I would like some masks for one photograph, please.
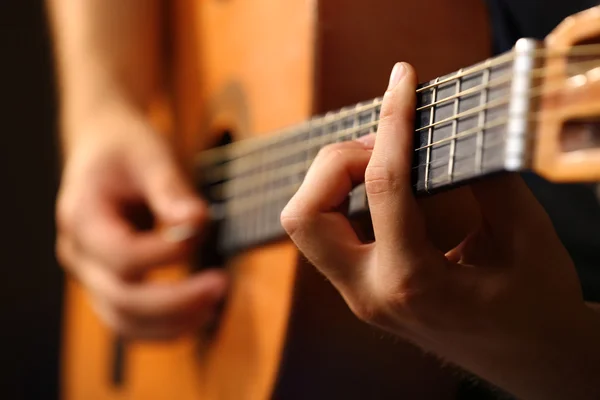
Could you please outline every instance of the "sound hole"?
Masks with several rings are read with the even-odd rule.
[[[600,148],[600,119],[593,119],[591,120],[580,120],[570,121],[565,124],[561,136],[561,144],[563,152],[572,152],[582,150],[587,150],[595,148]]]

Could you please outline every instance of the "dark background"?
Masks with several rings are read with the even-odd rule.
[[[1,129],[0,178],[2,220],[0,240],[0,253],[2,264],[0,275],[0,370],[0,398],[5,399],[56,399],[58,390],[58,365],[60,345],[60,327],[62,274],[54,259],[54,237],[53,212],[57,181],[56,112],[53,63],[43,0],[12,0],[0,2],[0,80],[0,125]]]

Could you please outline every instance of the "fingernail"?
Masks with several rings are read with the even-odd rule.
[[[181,224],[165,228],[163,235],[164,239],[168,242],[173,243],[179,243],[190,239],[197,234],[197,229],[193,226],[189,224]]]
[[[174,203],[171,209],[171,213],[172,217],[176,220],[185,220],[189,218],[194,214],[196,206],[193,202],[183,200],[179,200]]]
[[[388,85],[388,90],[392,90],[400,81],[405,74],[406,72],[406,68],[404,64],[405,63],[396,63],[394,67],[390,76],[389,87]]]
[[[367,149],[373,149],[375,143],[376,135],[374,134],[369,134],[361,137],[356,140],[357,141],[364,145]]]
[[[200,220],[204,219],[208,212],[207,205],[201,200],[192,197],[182,198],[181,197],[171,201],[166,207],[165,217],[171,225],[188,223],[196,223]]]

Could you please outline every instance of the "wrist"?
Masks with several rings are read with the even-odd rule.
[[[68,157],[72,150],[80,143],[87,140],[107,139],[114,135],[123,137],[124,133],[131,134],[133,129],[147,129],[147,117],[143,110],[138,105],[117,93],[111,94],[106,94],[75,105],[65,105],[61,113],[61,134],[62,148],[64,157]]]

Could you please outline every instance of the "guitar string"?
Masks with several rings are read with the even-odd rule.
[[[247,139],[227,145],[227,150],[222,147],[206,150],[201,153],[202,159],[197,161],[201,163],[205,160],[218,159],[222,156],[235,155],[237,151],[242,151],[246,146],[251,152],[253,143],[261,146],[277,139],[296,133],[296,127],[292,126],[282,130],[280,135],[273,135],[266,137],[257,137]],[[517,51],[514,49],[510,52],[492,59],[487,60],[470,68],[464,69],[459,73],[424,87],[417,89],[417,93],[437,87],[477,73],[483,70],[514,61],[514,55]],[[540,57],[559,57],[568,54],[574,56],[597,55],[600,53],[600,44],[576,45],[568,49],[536,49],[530,52],[535,58]],[[358,109],[362,111],[368,111],[374,107],[370,105],[366,105]],[[322,116],[315,116],[313,120],[323,119],[329,114],[336,113],[332,111]],[[326,123],[333,123],[339,121],[339,119],[332,119]],[[346,111],[353,111],[351,106]],[[299,125],[306,125],[309,121]]]
[[[218,201],[227,199],[235,195],[241,195],[244,190],[250,189],[260,185],[266,186],[277,183],[277,181],[296,176],[298,173],[306,173],[308,169],[305,162],[301,161],[282,168],[264,172],[258,172],[245,178],[239,178],[212,186],[210,197]],[[475,127],[444,139],[446,141],[451,141],[460,139],[464,137],[469,137],[471,134],[480,130],[480,128]],[[484,126],[484,130],[488,130],[505,124],[506,118],[499,118],[490,122]],[[415,152],[421,151],[429,147],[445,143],[441,140],[432,144],[432,146],[426,146],[415,149]],[[355,138],[351,137],[339,137],[343,139],[351,140]],[[422,164],[412,168],[416,169],[427,164]]]
[[[205,167],[203,174],[203,180],[205,184],[226,180],[230,181],[236,179],[236,175],[247,177],[244,172],[249,169],[262,167],[268,163],[275,163],[290,157],[304,155],[304,152],[312,150],[320,145],[329,143],[331,139],[335,140],[346,135],[360,132],[369,129],[378,124],[378,121],[372,121],[369,123],[333,132],[310,139],[301,143],[291,143],[277,148],[276,152],[268,153],[266,156],[259,153],[254,153],[252,157],[240,158],[234,159],[226,164],[218,165],[211,168]],[[479,113],[486,110],[508,104],[511,98],[511,94],[502,98],[497,99],[471,109],[451,117],[417,129],[416,132],[426,131],[437,126],[448,124],[465,117]],[[549,77],[551,73],[558,72],[547,68],[536,68],[531,71],[532,78]],[[581,67],[589,65],[595,67],[599,66],[598,60],[593,60],[573,64],[574,67]]]
[[[299,182],[271,189],[268,193],[260,194],[250,194],[247,196],[236,198],[229,200],[224,204],[214,204],[210,206],[214,208],[212,212],[214,216],[222,215],[223,210],[226,210],[228,217],[240,216],[246,212],[260,208],[273,203],[288,201],[295,192],[299,189],[303,182]],[[431,179],[428,183],[433,184],[444,182],[450,182],[449,177],[446,173],[445,175]],[[470,171],[465,173],[453,173],[453,181],[458,181],[461,176],[465,176],[474,173],[474,171]],[[417,166],[412,167],[413,170],[428,165],[434,164],[435,162],[442,163],[444,160],[433,160],[428,163],[424,163]],[[437,166],[430,167],[430,171],[441,168],[447,169],[447,163],[450,158],[448,157],[445,163]],[[486,146],[486,150],[494,149],[504,144],[502,141],[491,145]],[[475,159],[475,153],[464,159]],[[417,183],[411,185],[415,190],[418,186]],[[507,123],[508,119],[502,124],[498,124],[501,126]],[[219,212],[214,210],[220,209]]]
[[[219,201],[219,197],[226,197],[231,193],[235,193],[240,191],[239,186],[255,186],[264,182],[266,176],[270,173],[269,179],[278,179],[285,178],[285,174],[295,174],[301,171],[300,166],[305,168],[307,161],[303,160],[276,169],[272,168],[266,171],[262,170],[249,173],[234,177],[227,181],[211,186],[211,195]],[[352,129],[340,131],[333,135],[322,136],[303,143],[301,150],[294,146],[294,151],[289,154],[279,152],[275,154],[274,159],[262,160],[261,166],[283,160],[298,155],[304,155],[305,151],[317,150],[323,145],[331,142],[331,139],[337,140],[350,139],[358,131],[365,131],[377,125],[379,121],[374,121],[369,124],[363,126],[357,129]],[[455,140],[464,136],[464,131],[457,134],[415,149],[416,152],[448,142]],[[440,122],[450,123],[452,121],[484,111],[484,107],[478,107],[471,109],[466,113],[460,114]],[[488,103],[485,109],[501,106],[508,103],[508,101],[502,101],[495,104]],[[511,96],[497,100],[510,100]],[[542,86],[539,86],[531,91],[539,90]]]
[[[292,138],[297,135],[299,128],[312,122],[322,121],[324,125],[339,122],[348,116],[339,114],[336,118],[326,118],[331,114],[337,113],[332,111],[322,116],[315,116],[310,120],[298,125],[286,128],[266,137],[249,138],[223,146],[202,151],[197,155],[195,163],[199,165],[214,164],[226,159],[243,156],[245,152],[251,152],[258,147],[284,139]],[[514,48],[511,52],[485,61],[472,67],[464,69],[460,72],[439,81],[417,89],[417,93],[437,87],[478,73],[486,69],[509,63],[514,60],[515,56],[520,53]],[[566,55],[575,56],[594,56],[600,54],[600,44],[575,45],[567,49],[535,49],[531,51],[526,51],[525,54],[531,54],[535,58],[542,57],[546,58],[555,57],[561,57]],[[359,112],[366,112],[379,105],[369,103],[358,108]],[[356,107],[346,107],[338,111],[339,113],[348,112],[356,112]]]
[[[349,133],[359,132],[363,130],[371,128],[377,125],[379,121],[371,121],[368,123],[319,136],[316,138],[309,138],[310,145],[316,144],[317,146],[328,143],[330,138],[334,138],[343,136]],[[225,179],[224,173],[234,173],[239,169],[247,169],[239,163],[240,158],[231,161],[227,166],[220,165],[206,171],[203,177],[207,182]],[[487,89],[497,87],[509,82],[512,76],[497,79],[492,81],[488,84],[481,85],[457,94],[443,100],[438,101],[436,105],[456,99],[458,97],[463,97],[480,92]],[[288,145],[277,147],[277,158],[285,158],[293,156],[297,151],[312,150],[311,148],[306,148],[298,149],[297,144],[292,143]],[[259,164],[265,164],[265,158],[261,157]],[[382,101],[378,98],[376,101],[377,106],[381,105]],[[416,109],[417,112],[423,110],[424,106]],[[255,157],[260,157],[260,154],[256,154]],[[275,163],[278,159],[272,161]]]
[[[283,229],[279,221],[279,217],[282,207],[270,207],[267,212],[272,212],[276,210],[276,214],[267,215],[266,219],[264,213],[260,213],[260,209],[264,205],[258,203],[248,207],[234,211],[233,213],[229,210],[227,215],[233,223],[228,230],[234,235],[227,235],[225,239],[229,242],[225,247],[234,247],[242,243],[261,241],[268,237],[273,237],[275,234],[280,235]],[[287,187],[285,191],[281,191],[279,198],[270,199],[268,204],[275,205],[284,201],[288,201],[299,187],[299,183],[296,188],[292,187]],[[454,181],[460,181],[471,176],[473,172],[458,172],[454,174]],[[447,181],[447,177],[441,176],[431,180],[430,184],[435,185],[439,183],[443,183]],[[211,209],[212,212],[222,216],[222,210]],[[275,224],[268,220],[268,218],[275,220]],[[471,155],[470,158],[475,158],[475,155]],[[446,165],[440,167],[447,169]],[[417,186],[413,184],[413,189]],[[257,208],[259,212],[254,212]]]
[[[301,186],[302,182],[289,185],[278,188],[274,190],[268,200],[263,199],[251,198],[252,201],[236,202],[225,207],[222,205],[214,205],[210,207],[217,206],[212,211],[213,216],[221,215],[224,209],[227,213],[227,217],[240,217],[247,213],[261,209],[268,205],[289,201]],[[445,174],[434,178],[429,181],[430,185],[435,185],[441,183],[450,183],[449,176]],[[452,182],[460,181],[463,178],[474,174],[474,171],[462,172],[454,172]],[[487,150],[495,148],[505,144],[501,142],[486,147]],[[447,169],[447,165],[448,159],[445,164],[436,166],[431,168],[433,170],[442,168]],[[476,156],[474,154],[459,160],[462,162],[472,159],[474,160]],[[418,188],[417,183],[410,186],[414,189]],[[214,210],[220,208],[219,212]],[[267,210],[271,210],[270,206]],[[436,161],[432,161],[431,164]]]
[[[260,147],[284,138],[287,139],[296,135],[299,127],[300,128],[311,123],[320,122],[319,128],[323,128],[328,125],[339,122],[347,117],[346,113],[363,112],[367,112],[377,107],[381,104],[381,97],[371,100],[367,100],[365,105],[358,104],[357,107],[350,107],[328,112],[323,115],[315,116],[309,120],[296,126],[292,126],[284,129],[280,132],[266,137],[258,137],[246,139],[239,142],[232,143],[226,146],[205,150],[198,155],[197,164],[211,163],[220,161],[227,156],[241,157],[245,153],[239,154],[237,152],[250,151],[254,150],[251,145],[261,146]],[[496,59],[489,59],[483,63],[489,68],[511,62],[513,57],[511,52]],[[453,81],[469,75],[473,75],[480,71],[479,66],[475,66],[471,68],[463,70],[461,74],[453,77]],[[444,84],[451,81],[442,80],[436,83],[420,88],[416,88],[416,93],[420,93],[424,91]],[[497,61],[497,64],[492,62],[492,60]]]
[[[215,204],[214,215],[222,215],[222,209],[224,208],[230,217],[232,209],[237,210],[236,213],[239,214],[239,208],[237,203],[241,203],[240,205],[243,209],[256,207],[257,205],[264,206],[264,198],[267,197],[269,198],[268,204],[277,201],[282,201],[286,198],[281,196],[279,198],[275,197],[281,193],[289,194],[293,193],[300,187],[301,183],[296,183],[274,189],[266,195],[264,193],[258,194],[252,194],[247,196],[231,199],[222,204]],[[548,90],[538,90],[544,89],[542,85],[536,87],[537,91],[530,96],[530,98],[541,95],[545,95],[553,93],[561,89],[565,86],[562,81],[561,84],[551,88],[544,88]],[[547,113],[538,111],[539,112],[529,113],[528,120],[537,120]],[[470,136],[481,130],[491,129],[484,126],[477,128],[476,132],[469,133]],[[506,116],[504,123],[507,123],[510,119]],[[422,164],[416,167],[426,166],[428,164]],[[411,186],[416,188],[416,183]],[[498,126],[503,125],[498,122]],[[465,134],[462,131],[460,135]]]

